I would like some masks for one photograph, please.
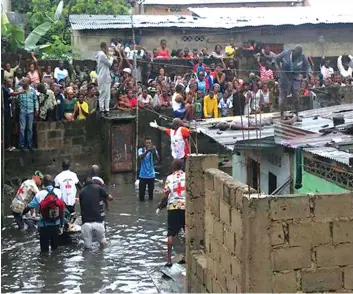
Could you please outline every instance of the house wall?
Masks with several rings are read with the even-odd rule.
[[[290,176],[290,159],[289,154],[285,152],[283,147],[278,147],[276,148],[271,148],[271,150],[261,150],[257,156],[256,151],[252,151],[250,154],[246,154],[246,152],[243,152],[239,155],[234,154],[232,158],[233,172],[233,178],[243,183],[247,183],[247,169],[246,160],[245,156],[247,155],[252,159],[260,163],[260,182],[261,192],[265,193],[269,193],[269,171],[277,177],[277,188],[283,185],[287,181]],[[283,190],[283,194],[288,194],[290,188],[289,186]]]
[[[303,164],[304,166],[303,159],[302,162],[302,188],[298,189],[294,189],[295,193],[342,193],[349,192],[349,190],[342,187],[332,182],[326,180],[305,170]],[[294,184],[297,177],[296,170],[296,166],[295,156],[293,156],[294,161],[293,164],[293,182]],[[305,155],[302,155],[302,159],[303,157]]]
[[[319,194],[311,196],[303,195],[253,197],[247,194],[248,190],[246,185],[234,180],[229,176],[215,168],[214,156],[189,156],[186,170],[187,174],[186,237],[187,279],[187,292],[221,293],[234,292],[274,293],[313,292],[348,292],[353,290],[353,236],[352,232],[353,218],[353,194]]]
[[[297,27],[277,27],[236,29],[231,30],[213,29],[166,29],[160,28],[156,29],[150,28],[136,29],[136,38],[148,51],[158,47],[161,39],[166,39],[170,49],[178,49],[186,47],[190,49],[200,49],[205,46],[209,47],[209,52],[213,51],[215,45],[220,44],[225,46],[232,36],[240,43],[249,40],[272,44],[283,44],[284,48],[292,48],[297,44],[301,44],[306,55],[315,57],[324,55],[331,56],[352,53],[353,43],[353,31],[350,25],[305,25]],[[117,30],[104,30],[96,31],[92,30],[84,31],[74,31],[72,37],[72,44],[77,51],[80,51],[81,59],[94,59],[94,52],[99,49],[99,43],[103,41],[110,41],[111,38],[116,37],[126,40],[131,39],[132,34],[130,29]],[[324,36],[325,40],[324,44],[319,44],[318,40],[320,35]]]

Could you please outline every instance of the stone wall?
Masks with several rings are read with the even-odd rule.
[[[9,180],[15,177],[29,177],[35,170],[39,170],[45,173],[49,173],[56,175],[61,169],[62,160],[67,158],[71,161],[73,170],[81,175],[85,175],[89,169],[89,166],[95,163],[99,165],[101,161],[100,144],[100,129],[97,125],[97,121],[94,117],[85,121],[65,122],[38,122],[35,124],[36,128],[36,139],[38,148],[33,153],[27,152],[22,154],[18,151],[12,152],[6,152],[4,158],[4,169],[5,179]]]
[[[261,196],[249,193],[248,187],[215,168],[205,169],[206,163],[215,160],[215,156],[192,157],[187,164],[187,186],[188,198],[186,215],[187,231],[187,270],[188,292],[278,292],[282,293],[295,292],[345,292],[353,290],[353,194],[270,196]],[[204,208],[198,207],[204,203]]]

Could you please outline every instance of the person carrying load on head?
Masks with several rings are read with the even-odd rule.
[[[39,189],[42,185],[43,175],[40,171],[36,171],[31,179],[26,180],[22,183],[17,191],[15,196],[11,203],[10,208],[20,231],[25,229],[25,224],[23,219],[24,211],[28,204],[37,193],[39,193]]]

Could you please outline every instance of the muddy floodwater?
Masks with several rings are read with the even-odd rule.
[[[109,211],[107,217],[107,230],[106,234],[109,242],[109,247],[102,251],[97,248],[92,251],[84,251],[82,241],[70,246],[60,247],[56,253],[45,256],[40,254],[38,235],[35,231],[23,233],[17,230],[13,218],[5,218],[2,227],[1,253],[2,263],[1,272],[2,292],[16,292],[20,293],[43,292],[55,293],[59,292],[80,293],[104,292],[143,293],[156,293],[159,287],[158,280],[162,276],[157,269],[165,264],[166,252],[166,212],[164,211],[157,217],[155,213],[161,194],[155,194],[155,200],[139,203],[133,184],[124,186],[113,186],[109,188],[115,200],[110,202]]]

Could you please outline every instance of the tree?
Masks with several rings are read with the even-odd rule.
[[[43,57],[50,58],[65,56],[69,56],[72,54],[71,45],[71,39],[68,20],[70,14],[111,14],[116,15],[125,14],[129,11],[129,7],[124,0],[65,0],[61,4],[60,0],[13,0],[14,10],[20,12],[27,14],[27,19],[25,33],[32,32],[26,40],[25,44],[27,48],[33,47],[41,49],[45,48]],[[57,17],[56,12],[58,5],[61,6],[61,17]],[[13,34],[19,33],[13,29]],[[30,42],[26,42],[28,38]]]
[[[129,7],[124,0],[76,0],[76,3],[72,7],[71,14],[106,14],[119,15],[128,13]]]

